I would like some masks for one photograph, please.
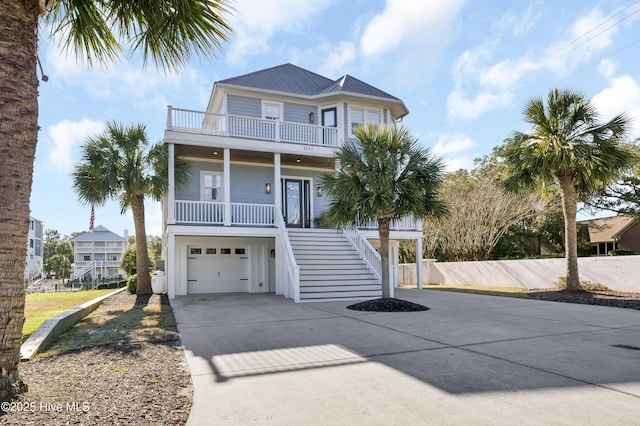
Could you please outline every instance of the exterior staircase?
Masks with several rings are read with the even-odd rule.
[[[296,261],[299,267],[300,291],[300,301],[345,300],[371,299],[381,297],[382,291],[381,284],[342,232],[328,229],[309,229],[297,230],[289,228],[288,233],[289,239]]]

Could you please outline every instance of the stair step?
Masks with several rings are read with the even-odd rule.
[[[356,278],[369,279],[375,279],[375,277],[371,272],[367,272],[363,269],[357,270],[352,269],[336,271],[308,270],[301,269],[300,274],[301,280],[304,276],[305,280],[314,279],[332,280],[336,279],[340,280],[341,277],[347,277],[350,279]]]
[[[310,293],[300,294],[301,300],[307,301],[336,300],[351,300],[370,299],[377,298],[381,297],[382,293],[381,291],[358,291],[348,292],[328,292]]]
[[[328,279],[309,279],[301,280],[300,286],[302,290],[302,288],[308,286],[329,286],[338,284],[346,286],[369,285],[380,285],[375,279],[369,278],[364,278],[360,279],[356,278],[343,278],[335,277],[337,278],[332,280]]]
[[[309,286],[301,287],[300,292],[301,296],[304,294],[315,293],[338,292],[357,292],[366,291],[381,292],[381,285],[361,285],[359,286]]]

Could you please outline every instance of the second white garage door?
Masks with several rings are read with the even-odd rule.
[[[249,292],[249,272],[248,249],[244,247],[227,247],[203,246],[187,246],[187,294],[212,293]]]

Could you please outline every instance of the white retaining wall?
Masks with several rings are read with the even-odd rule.
[[[458,262],[438,262],[434,260],[423,260],[422,266],[424,284],[439,284],[444,285],[518,287],[527,289],[548,288],[554,287],[554,282],[561,276],[566,275],[566,264],[563,258],[551,259],[506,260],[498,261]],[[613,290],[622,291],[640,292],[640,256],[606,256],[602,257],[588,257],[578,258],[580,280],[587,280],[605,285]],[[400,264],[398,270],[398,279],[400,284],[416,284],[416,269],[415,264]]]

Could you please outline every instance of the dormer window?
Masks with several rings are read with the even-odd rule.
[[[282,117],[282,103],[275,102],[263,101],[262,105],[263,115],[263,119],[274,120],[280,120]]]

